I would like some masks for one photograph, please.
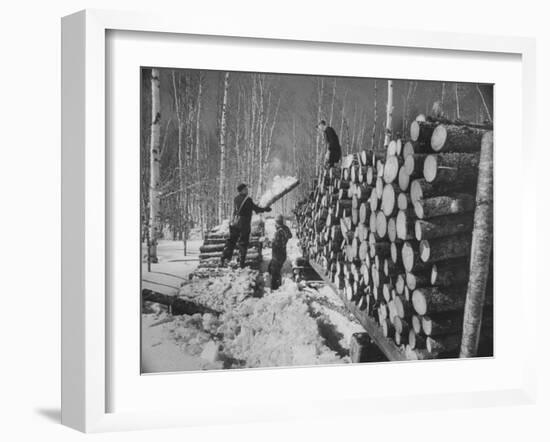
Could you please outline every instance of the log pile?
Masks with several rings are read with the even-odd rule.
[[[229,232],[228,227],[223,227],[217,226],[205,234],[203,243],[199,250],[199,264],[193,276],[202,277],[207,277],[212,276],[219,267],[222,254],[229,236]],[[253,222],[251,232],[246,260],[246,266],[255,269],[259,269],[262,259],[262,237],[264,233],[264,229],[263,222]],[[234,251],[233,259],[238,261],[239,251],[238,244]]]
[[[303,256],[323,267],[326,276],[338,287],[341,295],[352,301],[377,322],[383,334],[407,354],[417,359],[456,357],[460,349],[465,300],[470,271],[469,265],[474,219],[475,199],[482,139],[493,136],[491,128],[469,125],[462,122],[430,122],[414,121],[410,126],[410,140],[392,140],[386,152],[364,151],[355,154],[340,167],[322,170],[309,197],[296,205],[297,231]],[[478,355],[492,354],[492,271],[489,271]]]

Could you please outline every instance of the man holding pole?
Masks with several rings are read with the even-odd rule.
[[[240,184],[237,188],[238,194],[234,200],[234,213],[229,228],[229,237],[226,242],[224,250],[222,254],[220,265],[224,266],[227,261],[231,260],[235,248],[238,244],[240,255],[240,267],[245,268],[246,257],[251,229],[251,220],[253,211],[257,213],[268,212],[272,210],[270,207],[262,208],[256,205],[248,195],[248,188],[246,184]]]

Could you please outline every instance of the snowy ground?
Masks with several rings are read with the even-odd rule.
[[[187,255],[184,255],[183,241],[160,240],[157,249],[158,263],[151,263],[151,273],[163,273],[186,279],[192,271],[195,270],[199,263],[199,249],[203,242],[200,238],[187,241]],[[148,272],[146,262],[142,262],[142,270],[144,277]],[[142,245],[142,256],[146,256],[147,250],[145,245]]]
[[[165,309],[152,304],[148,305],[149,310],[142,315],[142,364],[144,372],[190,371],[227,368],[266,367],[349,363],[349,341],[352,334],[365,330],[349,314],[338,296],[321,284],[317,287],[299,287],[290,279],[292,268],[291,262],[301,254],[295,238],[291,238],[287,247],[289,258],[283,269],[283,287],[273,292],[255,284],[264,279],[252,270],[232,270],[222,277],[185,284],[180,290],[180,296],[193,297],[222,312],[219,316],[204,314],[172,316]],[[169,273],[174,272],[184,280],[199,262],[188,260],[197,254],[200,241],[190,247],[190,257],[182,257],[183,248],[181,242],[162,241],[158,248],[159,264],[153,265],[152,271]],[[264,249],[264,263],[270,262],[271,249]],[[257,297],[259,289],[262,293],[263,297]]]

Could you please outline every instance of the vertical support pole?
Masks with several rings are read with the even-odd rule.
[[[470,263],[470,274],[465,304],[462,339],[460,353],[461,358],[473,357],[477,355],[488,274],[493,241],[493,132],[489,131],[482,137],[475,208]]]

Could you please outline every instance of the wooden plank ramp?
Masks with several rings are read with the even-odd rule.
[[[142,274],[141,285],[141,291],[147,290],[167,296],[176,296],[178,293],[181,286],[185,279],[176,275],[160,272],[148,272],[144,271]]]
[[[401,361],[415,359],[414,354],[400,350],[392,340],[384,336],[381,329],[374,319],[368,316],[366,311],[362,311],[352,302],[348,301],[345,296],[330,279],[325,276],[325,271],[322,266],[314,262],[310,261],[310,265],[318,274],[325,283],[338,295],[345,305],[348,310],[353,314],[365,329],[373,341],[380,349],[390,361]]]

